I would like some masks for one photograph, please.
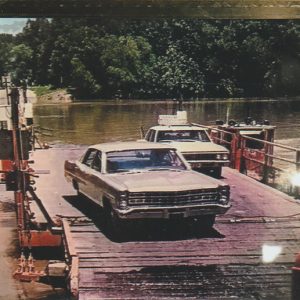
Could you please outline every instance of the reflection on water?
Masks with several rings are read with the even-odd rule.
[[[155,102],[137,101],[113,101],[103,102],[66,104],[56,105],[38,105],[34,107],[35,123],[43,127],[49,128],[53,129],[53,136],[45,138],[48,142],[57,143],[88,144],[93,144],[103,142],[123,140],[134,140],[140,138],[140,127],[143,126],[147,129],[151,126],[156,124],[158,115],[166,113],[172,113],[173,101],[159,101]],[[213,124],[218,119],[225,120],[227,115],[227,119],[243,120],[245,117],[250,116],[258,121],[266,119],[270,120],[272,125],[277,125],[277,129],[275,138],[278,140],[290,139],[294,140],[300,137],[299,129],[300,127],[300,102],[285,100],[279,101],[230,100],[222,101],[184,102],[184,109],[188,111],[189,121],[207,125]]]

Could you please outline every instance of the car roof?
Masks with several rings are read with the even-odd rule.
[[[116,142],[97,144],[89,146],[89,150],[91,148],[96,149],[103,152],[119,151],[130,150],[154,149],[177,149],[174,147],[170,147],[169,145],[156,143],[141,141],[130,141],[126,142]]]
[[[169,130],[173,131],[188,130],[207,130],[207,128],[199,126],[187,125],[162,125],[158,126],[154,126],[149,129],[152,129],[160,131]]]

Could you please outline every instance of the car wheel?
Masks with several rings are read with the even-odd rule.
[[[218,168],[214,168],[212,172],[212,176],[218,179],[221,178],[222,168],[220,167],[216,167]]]
[[[246,168],[243,168],[241,171],[241,173],[247,176],[248,174],[246,173],[248,173]]]
[[[72,181],[73,187],[77,192],[77,196],[81,198],[82,198],[85,196],[80,192],[79,187],[77,181],[74,180]]]
[[[105,205],[104,209],[105,221],[105,225],[108,232],[108,233],[113,240],[118,241],[122,241],[124,236],[123,234],[124,222],[124,221],[120,219],[111,207],[110,205]]]

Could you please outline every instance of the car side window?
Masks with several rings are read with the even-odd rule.
[[[150,142],[154,142],[155,134],[155,130],[151,130],[149,140]]]
[[[145,141],[146,140],[150,142],[154,142],[155,132],[155,130],[151,129],[147,132],[147,133],[145,137]]]
[[[95,156],[92,164],[92,168],[97,171],[101,172],[101,168],[102,164],[101,158],[102,156],[100,151],[98,151]]]
[[[151,130],[150,130],[146,133],[145,140],[149,141],[151,133]]]
[[[90,167],[91,167],[93,161],[97,152],[97,150],[95,149],[88,149],[87,153],[86,154],[83,159],[82,163]]]
[[[198,132],[199,138],[199,140],[203,142],[210,142],[210,139],[208,134],[206,130],[201,130]]]

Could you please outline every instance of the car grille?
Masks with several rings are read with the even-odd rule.
[[[219,194],[217,190],[207,189],[203,189],[199,190],[190,191],[172,192],[158,192],[136,193],[129,193],[128,204],[134,206],[142,205],[159,206],[189,205],[206,204],[210,204],[217,203],[219,199]]]
[[[184,158],[188,161],[197,160],[216,160],[217,158],[216,159],[217,154],[200,154],[194,153],[196,154],[183,154]]]

